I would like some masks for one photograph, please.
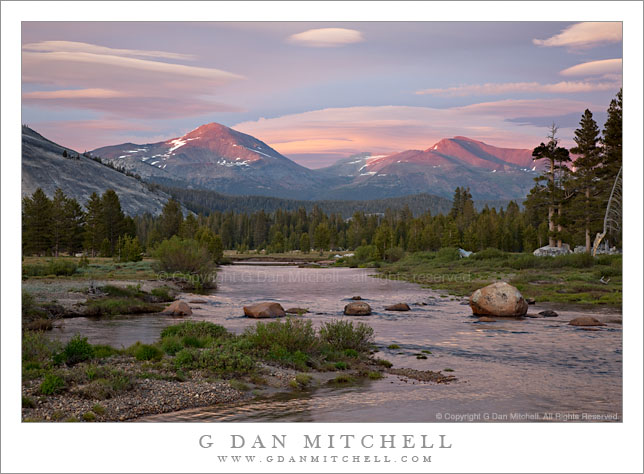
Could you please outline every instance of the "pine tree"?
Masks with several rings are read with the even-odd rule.
[[[309,234],[306,232],[304,232],[301,237],[300,240],[300,248],[301,252],[305,253],[309,253],[310,251],[310,246],[311,248]]]
[[[124,234],[124,224],[125,216],[122,210],[118,196],[112,189],[105,191],[101,199],[101,235],[105,237],[101,247],[101,253],[105,256],[113,256],[120,236]],[[107,240],[107,246],[105,243]]]
[[[22,204],[23,251],[27,254],[37,254],[42,255],[49,251],[51,243],[51,226],[52,204],[40,187],[29,197],[24,197]]]
[[[85,224],[85,215],[80,204],[74,199],[68,198],[65,204],[65,208],[64,210],[68,227],[64,244],[67,251],[72,255],[82,249]]]
[[[577,195],[573,204],[571,228],[585,229],[585,245],[587,254],[591,252],[591,224],[595,231],[597,226],[592,224],[598,219],[599,208],[597,197],[600,191],[596,177],[596,169],[600,162],[599,129],[590,110],[586,109],[580,121],[580,126],[575,132],[574,140],[577,145],[569,151],[579,156],[574,160],[573,183],[574,188],[573,193]]]
[[[101,199],[95,191],[90,197],[86,205],[87,210],[84,229],[84,248],[91,253],[92,256],[97,255],[104,237],[102,233],[103,228],[102,223],[102,203]]]
[[[615,99],[612,100],[608,109],[608,115],[604,126],[603,135],[601,142],[602,146],[601,166],[598,171],[598,175],[600,179],[600,199],[605,213],[612,189],[622,165],[622,92],[621,88]],[[619,243],[621,240],[621,225],[618,225],[618,230],[611,226],[612,232],[612,238]],[[622,220],[617,217],[616,220]]]
[[[164,206],[162,212],[160,220],[160,231],[163,238],[168,239],[180,233],[181,225],[183,221],[183,214],[179,202],[174,199],[170,199]]]
[[[560,222],[555,231],[555,225],[562,215],[562,200],[561,185],[562,177],[567,171],[566,163],[570,161],[569,153],[567,149],[558,146],[559,140],[556,136],[558,129],[554,123],[550,129],[547,144],[542,143],[534,149],[532,154],[534,162],[544,159],[548,161],[548,168],[544,175],[536,178],[537,184],[536,189],[543,198],[542,199],[548,203],[548,213],[549,245],[554,246],[556,244],[560,247],[562,243],[560,238],[557,243],[556,240],[557,234],[562,231]],[[546,184],[540,184],[544,180]]]
[[[54,256],[59,256],[59,254],[63,249],[67,240],[68,229],[68,221],[66,213],[66,206],[67,198],[61,188],[56,188],[52,201],[51,222],[51,245]]]

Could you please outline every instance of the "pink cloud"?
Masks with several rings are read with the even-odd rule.
[[[619,88],[619,84],[612,82],[562,81],[562,82],[547,84],[542,84],[535,82],[499,83],[493,83],[466,85],[444,88],[423,89],[415,93],[419,95],[432,95],[452,97],[457,96],[498,95],[510,93],[531,92],[559,93],[564,94],[611,90]]]
[[[566,76],[578,76],[601,75],[621,75],[622,71],[622,58],[612,59],[592,61],[579,64],[568,68],[561,71],[560,74]]]
[[[128,117],[169,118],[201,115],[205,113],[228,111],[239,111],[239,108],[215,101],[216,94],[229,84],[244,79],[241,75],[218,69],[165,62],[149,58],[182,59],[192,56],[153,51],[115,49],[91,44],[62,41],[48,41],[24,45],[22,56],[22,83],[48,84],[62,88],[54,91],[38,91],[25,93],[22,98],[26,103],[48,107],[65,107],[86,109]]]
[[[589,104],[570,100],[525,100],[493,102],[445,109],[423,107],[393,106],[330,108],[274,118],[243,122],[232,127],[238,130],[256,136],[287,156],[308,155],[348,155],[368,151],[376,153],[391,153],[409,149],[425,149],[442,138],[462,135],[498,146],[528,148],[543,139],[545,132],[541,127],[510,122],[506,119],[530,116],[559,116],[574,112],[582,113]],[[572,130],[561,129],[562,136],[571,136]]]
[[[363,36],[361,32],[353,29],[339,28],[322,28],[318,29],[312,29],[289,36],[288,41],[295,44],[311,47],[337,47],[364,41]]]
[[[565,29],[560,33],[544,40],[538,39],[532,39],[535,45],[547,47],[557,47],[562,46],[574,49],[584,49],[589,48],[603,44],[614,43],[622,41],[622,22],[584,22],[575,24]]]

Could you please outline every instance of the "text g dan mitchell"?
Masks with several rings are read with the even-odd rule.
[[[298,436],[296,440],[290,440],[288,435],[252,436],[247,436],[236,434],[229,435],[229,439],[224,446],[216,446],[212,435],[205,434],[199,437],[198,443],[201,448],[210,448],[214,447],[236,449],[246,448],[257,449],[282,449],[293,448],[316,449],[350,449],[354,448],[377,449],[450,449],[452,445],[445,435],[395,435],[377,434],[355,435],[351,434],[329,435],[306,435]]]

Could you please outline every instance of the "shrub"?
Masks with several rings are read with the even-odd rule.
[[[115,260],[119,262],[134,262],[141,261],[143,251],[139,242],[138,238],[127,235],[118,238],[117,247],[115,251]]]
[[[352,349],[360,353],[367,353],[372,349],[374,330],[363,323],[358,323],[354,325],[353,321],[335,320],[323,324],[319,331],[320,339],[325,343],[338,350],[343,351],[347,349]]]
[[[96,420],[96,415],[92,412],[91,411],[83,414],[82,417],[83,421],[90,422],[92,422]]]
[[[396,262],[403,258],[403,257],[405,253],[403,249],[399,247],[392,247],[394,248],[387,249],[385,252],[385,259],[389,262]]]
[[[160,287],[152,289],[150,293],[160,302],[166,302],[173,301],[174,297],[172,296],[169,288],[165,286],[164,287]]]
[[[183,349],[177,352],[175,357],[174,362],[176,368],[186,368],[188,369],[193,368],[196,366],[195,362],[198,356],[198,352],[194,349]]]
[[[504,252],[496,248],[487,248],[478,252],[477,252],[469,257],[475,260],[481,260],[496,259],[503,258],[507,255]]]
[[[49,373],[45,377],[43,381],[40,386],[40,392],[45,395],[50,395],[58,393],[64,390],[65,386],[65,381],[59,376],[54,374]]]
[[[353,349],[347,349],[344,351],[344,355],[347,357],[352,358],[357,358],[359,357],[359,353],[355,350]]]
[[[383,374],[379,372],[375,371],[369,371],[367,375],[368,378],[372,380],[378,380],[384,378]]]
[[[350,376],[345,374],[341,374],[336,377],[328,382],[330,384],[334,384],[341,385],[348,384],[354,382],[354,378]]]
[[[387,348],[393,350],[400,349],[400,346],[397,344],[391,344],[387,346]]]
[[[169,326],[163,329],[161,333],[161,337],[162,339],[174,336],[183,337],[187,336],[200,337],[208,336],[215,339],[230,335],[226,329],[223,326],[204,321],[195,322],[191,321],[187,321],[180,324]]]
[[[369,262],[370,261],[379,260],[379,253],[377,247],[374,245],[363,245],[365,246],[360,246],[355,249],[354,255],[353,259],[359,263]]]
[[[22,335],[22,358],[23,362],[46,362],[50,360],[53,355],[61,350],[61,345],[59,341],[53,341],[48,339],[42,332],[24,331]]]
[[[374,360],[377,365],[382,366],[386,368],[390,368],[394,365],[389,361],[384,359],[378,358],[374,359]]]
[[[22,408],[35,408],[35,404],[33,400],[31,398],[24,396],[22,396]]]
[[[93,345],[94,351],[94,358],[101,359],[110,357],[114,355],[119,355],[120,351],[108,345]]]
[[[266,323],[258,322],[255,327],[245,329],[244,336],[254,348],[262,352],[267,352],[276,347],[280,347],[290,353],[294,353],[298,351],[305,353],[312,353],[317,350],[318,342],[314,329],[310,320],[294,319],[289,317],[284,321],[277,321]]]
[[[73,260],[53,259],[44,264],[23,265],[23,276],[47,276],[51,275],[60,276],[72,276],[77,270],[78,266]]]
[[[447,262],[456,261],[460,259],[460,254],[458,248],[446,247],[439,250],[436,255],[436,259],[443,262]]]
[[[171,239],[162,241],[157,248],[153,255],[158,259],[160,269],[169,273],[185,273],[199,277],[199,282],[204,283],[212,280],[214,267],[214,262],[210,253],[206,247],[194,240],[188,239],[182,239],[175,235]]]
[[[105,409],[102,405],[98,404],[94,404],[96,405],[93,405],[92,410],[95,414],[100,415],[98,416],[105,414],[106,410]]]
[[[155,360],[161,360],[163,356],[163,351],[157,347],[152,345],[142,344],[138,342],[135,345],[128,349],[128,352],[132,355],[138,360],[144,361]]]
[[[119,297],[115,298],[104,298],[93,300],[89,300],[86,304],[85,315],[95,317],[125,314],[131,314],[152,313],[161,311],[164,307],[158,304],[144,302],[140,298],[129,297]]]
[[[68,342],[65,346],[62,352],[58,354],[54,357],[54,361],[59,364],[62,363],[72,366],[78,363],[91,359],[94,355],[94,348],[88,341],[86,337],[83,337],[79,334],[75,334]]]
[[[348,369],[348,364],[345,362],[341,361],[335,363],[335,368],[339,370],[344,370]]]
[[[183,347],[183,346],[179,338],[175,336],[170,336],[172,337],[167,337],[162,339],[161,344],[161,348],[167,355],[173,356],[177,354]]]
[[[312,378],[309,374],[305,374],[301,373],[296,375],[295,380],[299,385],[303,386],[307,386],[312,382]]]

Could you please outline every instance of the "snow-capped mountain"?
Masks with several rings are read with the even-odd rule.
[[[457,186],[469,187],[475,199],[515,199],[524,197],[534,184],[533,178],[538,174],[529,149],[513,149],[496,147],[465,137],[459,136],[441,140],[426,150],[409,150],[386,156],[356,156],[352,159],[343,160],[323,170],[327,173],[352,179],[334,190],[339,197],[346,197],[344,193],[359,194],[366,198],[396,196],[425,192],[450,198]]]
[[[173,186],[206,189],[234,195],[258,195],[300,199],[375,199],[425,193],[451,198],[457,186],[470,187],[474,199],[523,199],[534,184],[533,179],[537,174],[530,150],[502,148],[460,136],[441,140],[426,150],[410,150],[388,155],[363,153],[340,160],[332,166],[315,170],[308,169],[292,161],[258,139],[216,123],[211,123],[199,127],[183,136],[156,143],[142,144],[127,143],[95,149],[92,154],[140,175],[144,180]]]
[[[263,142],[249,135],[244,134],[217,123],[211,123],[199,127],[180,137],[161,142],[141,145],[129,143],[99,148],[90,153],[119,166],[138,173],[143,179],[161,183],[217,190],[222,193],[276,196],[283,197],[301,197],[307,193],[314,193],[323,187],[321,177],[313,171],[299,165],[285,157]]]

